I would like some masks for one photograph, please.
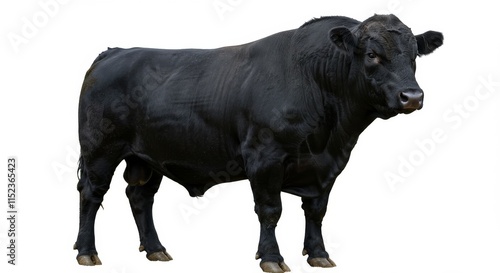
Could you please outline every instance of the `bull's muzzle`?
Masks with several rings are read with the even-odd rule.
[[[399,96],[400,102],[403,112],[407,113],[412,112],[415,110],[420,110],[423,106],[423,99],[424,95],[422,90],[420,89],[412,89],[400,92]]]

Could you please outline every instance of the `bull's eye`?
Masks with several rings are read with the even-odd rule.
[[[367,54],[368,57],[372,59],[375,59],[377,57],[376,54],[375,54],[372,52],[371,52]]]

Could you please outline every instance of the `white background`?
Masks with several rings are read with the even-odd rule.
[[[300,198],[283,193],[284,212],[276,231],[282,254],[293,272],[374,273],[427,272],[431,273],[500,272],[500,87],[498,17],[496,5],[489,1],[448,2],[407,0],[351,1],[266,1],[262,0],[134,1],[102,0],[2,1],[0,8],[1,83],[0,102],[2,133],[0,156],[2,184],[6,184],[7,156],[17,156],[19,164],[18,267],[7,265],[7,223],[4,216],[0,226],[0,272],[32,272],[37,269],[55,272],[261,272],[254,258],[258,239],[258,223],[248,182],[244,181],[215,187],[202,198],[194,199],[179,185],[166,178],[156,198],[155,218],[160,238],[174,260],[167,263],[151,263],[138,251],[139,239],[124,191],[126,184],[122,178],[123,164],[118,170],[97,217],[96,240],[103,266],[90,268],[78,266],[72,246],[76,239],[78,224],[78,201],[76,163],[79,151],[77,132],[77,108],[79,93],[84,74],[96,56],[108,47],[207,48],[246,43],[280,31],[295,28],[311,18],[326,15],[345,15],[362,21],[375,13],[394,13],[417,34],[433,29],[444,32],[445,42],[436,52],[417,61],[417,78],[425,93],[425,106],[421,111],[385,121],[377,120],[362,134],[348,166],[336,182],[323,229],[328,251],[338,266],[333,269],[311,269],[301,255],[304,227]],[[2,185],[0,202],[6,213],[6,187]],[[46,9],[42,3],[57,3]]]

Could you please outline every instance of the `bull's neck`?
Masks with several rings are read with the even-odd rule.
[[[311,98],[309,101],[309,107],[316,109],[315,113],[319,113],[316,118],[323,120],[323,124],[332,130],[332,135],[337,138],[338,143],[350,142],[352,138],[356,139],[363,130],[374,121],[375,118],[371,113],[369,109],[365,104],[364,99],[359,97],[357,88],[362,88],[362,86],[357,86],[349,79],[351,71],[351,63],[348,56],[334,48],[333,44],[329,43],[323,47],[317,46],[303,49],[297,56],[302,56],[297,61],[298,66],[307,83],[312,85],[304,90]]]
[[[316,25],[314,30],[298,29],[293,36],[291,43],[292,54],[291,59],[295,68],[296,78],[300,78],[302,96],[309,113],[309,120],[313,120],[316,127],[312,128],[315,132],[307,137],[307,143],[314,141],[315,145],[308,145],[312,153],[321,153],[326,150],[332,156],[338,164],[336,173],[340,172],[348,161],[352,149],[356,143],[360,134],[375,120],[363,97],[359,97],[360,90],[364,88],[353,80],[357,75],[356,69],[352,67],[352,58],[338,49],[329,39],[327,34],[331,26]]]

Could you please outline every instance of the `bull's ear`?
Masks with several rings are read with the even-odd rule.
[[[443,40],[444,38],[442,33],[434,31],[428,31],[424,33],[419,35],[416,35],[415,37],[417,41],[418,51],[419,56],[420,55],[426,55],[432,53],[432,52],[443,44]]]
[[[338,27],[331,29],[329,33],[331,42],[342,50],[346,51],[347,52],[351,52],[354,48],[356,45],[356,40],[354,35],[348,28],[344,27]]]

